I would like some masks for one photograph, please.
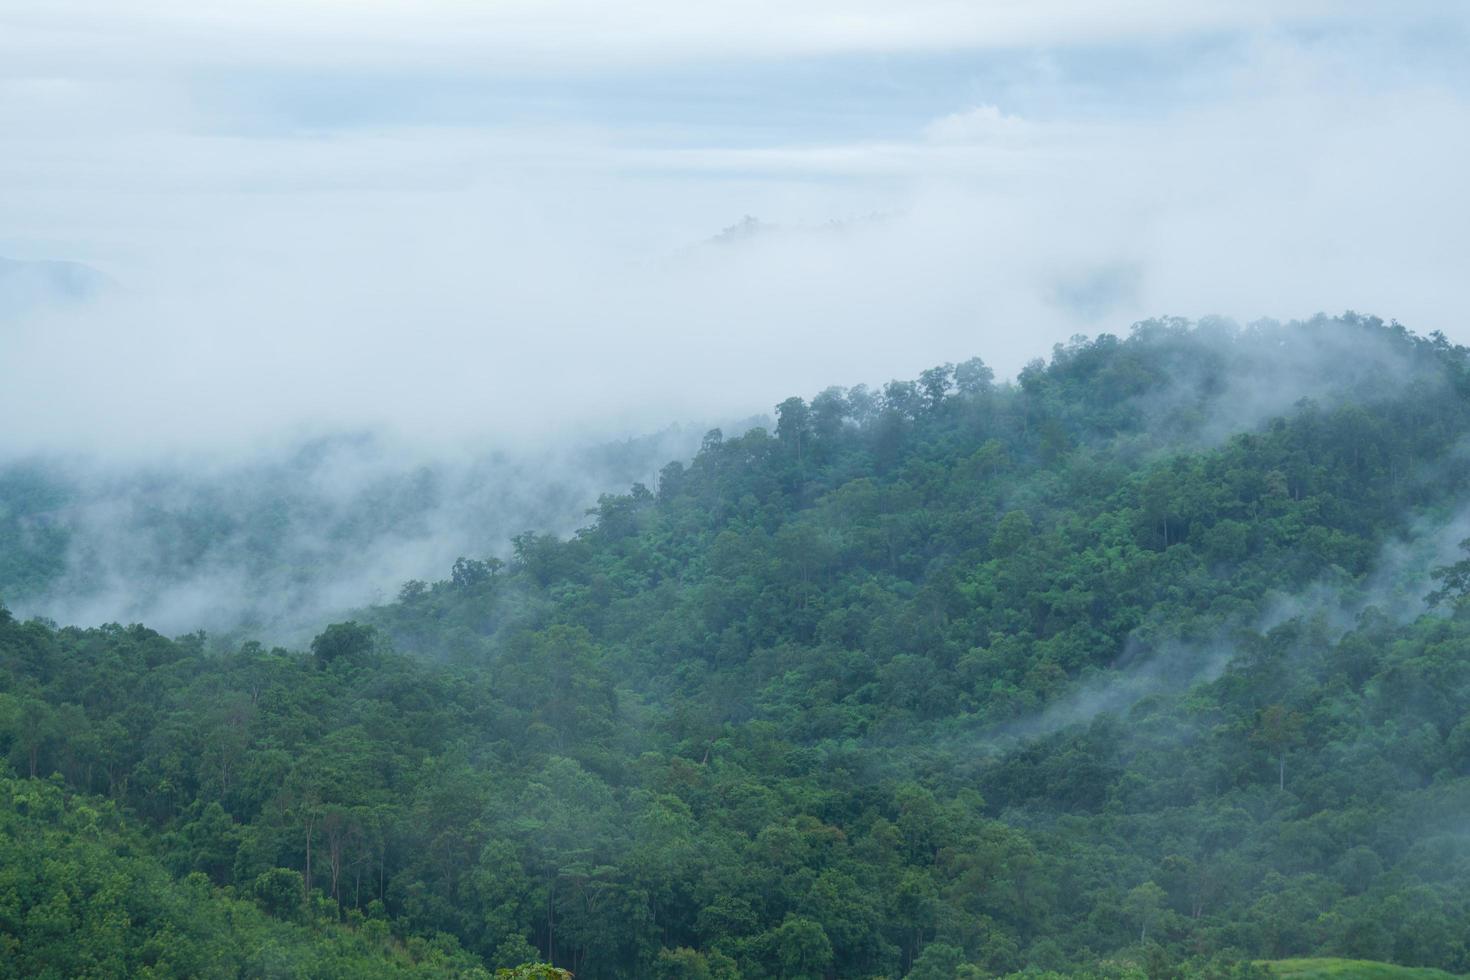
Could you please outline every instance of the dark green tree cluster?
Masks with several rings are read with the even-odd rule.
[[[51,792],[62,807],[105,807],[136,827],[136,855],[214,902],[245,904],[269,922],[387,950],[410,965],[431,954],[505,970],[536,959],[586,978],[960,978],[1055,970],[1104,977],[1252,977],[1249,960],[1326,954],[1470,971],[1470,614],[1448,594],[1440,610],[1425,610],[1441,530],[1453,525],[1470,481],[1467,351],[1354,316],[1289,325],[1143,323],[1127,339],[1074,340],[1001,386],[981,361],[927,370],[918,380],[783,401],[773,432],[710,433],[693,462],[666,466],[655,486],[603,497],[576,536],[518,535],[509,561],[462,559],[441,583],[408,582],[397,601],[326,628],[305,653],[165,638],[142,627],[62,628],[0,616],[0,741],[21,792]],[[39,906],[27,897],[0,910],[1,931]],[[53,832],[84,844],[84,829],[65,823]]]

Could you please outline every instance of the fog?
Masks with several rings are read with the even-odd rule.
[[[1470,237],[1470,202],[1459,171],[1470,147],[1463,18],[1433,5],[1350,5],[1331,15],[1312,5],[1204,5],[1189,15],[1118,3],[1110,16],[1076,17],[1058,4],[1003,15],[877,4],[782,15],[766,26],[738,4],[699,15],[660,3],[636,8],[603,45],[595,31],[620,18],[574,3],[479,14],[454,5],[371,5],[363,15],[323,2],[299,20],[267,4],[254,13],[154,2],[127,16],[98,4],[9,4],[1,72],[0,255],[87,262],[125,288],[88,304],[5,316],[0,377],[3,448],[126,455],[241,450],[289,431],[381,426],[416,442],[560,440],[569,431],[614,437],[683,420],[748,414],[833,383],[876,382],[979,353],[1005,376],[1059,340],[1161,314],[1295,317],[1352,307],[1463,338],[1455,308]],[[709,242],[747,214],[760,220],[759,233]],[[535,43],[558,27],[558,51]]]
[[[1272,592],[1262,599],[1258,612],[1223,625],[1217,635],[1205,641],[1165,640],[1155,648],[1133,637],[1115,663],[1076,682],[1070,690],[1033,715],[995,727],[999,746],[1010,747],[1010,737],[1022,739],[1044,735],[1087,723],[1104,714],[1126,716],[1129,710],[1152,696],[1181,694],[1194,686],[1213,682],[1229,670],[1251,670],[1246,655],[1274,630],[1288,624],[1304,625],[1316,640],[1335,643],[1360,624],[1367,611],[1397,625],[1407,624],[1430,610],[1427,595],[1435,589],[1432,571],[1464,557],[1459,545],[1470,533],[1470,508],[1445,521],[1422,519],[1384,545],[1369,572],[1358,581],[1341,569],[1297,593]]]
[[[536,490],[502,514],[439,512],[431,532],[386,532],[362,561],[380,570],[368,580],[347,576],[332,601],[365,602],[393,576],[440,574],[457,532],[486,552],[523,524],[565,530],[617,473],[578,473],[578,447],[769,411],[780,399],[837,384],[876,383],[979,354],[1005,378],[1071,335],[1117,332],[1150,315],[1290,318],[1354,308],[1469,341],[1457,314],[1470,244],[1470,203],[1460,169],[1470,152],[1467,16],[1453,4],[1317,3],[895,4],[584,4],[205,4],[18,0],[0,11],[0,253],[12,260],[64,262],[95,289],[71,290],[28,265],[23,288],[0,298],[0,462],[42,459],[80,488],[69,518],[100,533],[143,505],[146,474],[205,472],[270,496],[280,488],[253,478],[319,441],[367,433],[375,466],[402,476],[428,464],[442,493],[499,478],[466,462],[504,454],[536,472]],[[199,594],[138,599],[138,561],[83,560],[108,603],[58,606],[63,618],[155,617],[180,627],[237,588],[228,548],[201,565]],[[97,554],[149,553],[138,541],[102,539]]]
[[[12,561],[41,571],[43,576],[0,582],[0,597],[13,611],[66,623],[141,622],[172,635],[203,629],[225,645],[242,636],[300,646],[332,618],[365,604],[390,600],[409,579],[446,579],[456,558],[510,557],[513,536],[528,530],[566,535],[587,522],[586,512],[601,493],[625,491],[634,481],[656,486],[657,470],[669,460],[692,457],[704,429],[674,426],[640,438],[596,445],[576,441],[540,450],[426,453],[367,432],[323,438],[276,450],[260,449],[238,463],[182,458],[148,465],[100,464],[92,459],[27,458],[0,468],[0,520],[0,537],[12,526],[19,532],[4,539]]]

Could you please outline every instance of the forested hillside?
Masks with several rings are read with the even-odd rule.
[[[708,434],[696,458],[600,503],[575,535],[519,534],[509,561],[467,554],[439,582],[407,581],[395,601],[343,614],[302,651],[161,635],[141,625],[84,629],[0,615],[0,744],[12,773],[0,787],[0,975],[113,976],[118,962],[156,976],[455,975],[543,960],[587,978],[964,978],[1047,971],[1108,977],[1255,977],[1259,960],[1335,956],[1470,973],[1470,618],[1460,540],[1470,536],[1470,351],[1351,314],[1290,325],[1160,322],[1059,347],[1004,384],[978,359],[872,389],[834,389],[779,404],[774,430]]]
[[[236,449],[198,457],[106,460],[39,454],[0,459],[0,592],[14,609],[67,622],[142,621],[167,632],[206,629],[215,635],[303,645],[334,611],[391,596],[404,579],[446,566],[464,551],[508,552],[510,536],[527,526],[564,531],[578,527],[584,508],[602,492],[648,478],[671,458],[689,458],[698,446],[698,431],[673,427],[651,435],[609,443],[505,450],[404,447],[399,440],[371,432],[334,434],[251,451]]]

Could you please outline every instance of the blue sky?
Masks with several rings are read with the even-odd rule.
[[[1463,271],[1470,256],[1470,56],[1464,4],[1411,2],[880,2],[453,2],[3,0],[0,12],[0,256],[85,260],[127,285],[127,297],[78,312],[28,316],[0,337],[0,412],[36,403],[39,365],[69,357],[85,396],[27,438],[79,446],[199,444],[305,427],[381,424],[421,436],[627,428],[739,414],[835,383],[876,382],[979,353],[1006,374],[1075,333],[1119,332],[1146,315],[1289,317],[1354,307],[1463,340]],[[157,408],[116,388],[117,364],[193,408]],[[761,233],[721,247],[699,244],[749,214],[761,219]],[[240,390],[239,401],[219,404],[221,382]]]

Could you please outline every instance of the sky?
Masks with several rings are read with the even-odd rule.
[[[414,445],[605,438],[679,422],[740,417],[833,384],[873,384],[979,354],[1005,376],[1074,334],[1117,333],[1151,315],[1293,318],[1354,308],[1470,343],[1460,310],[1470,244],[1470,16],[1462,3],[1118,0],[1094,3],[906,1],[529,2],[0,0],[0,258],[85,262],[117,285],[92,301],[0,309],[0,453],[65,452],[103,456],[226,451],[342,428],[379,427]]]

